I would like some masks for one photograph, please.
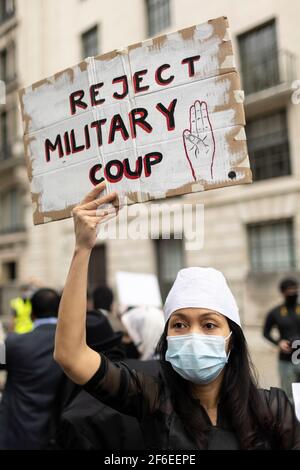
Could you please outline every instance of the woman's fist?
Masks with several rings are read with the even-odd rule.
[[[108,214],[112,211],[116,213],[118,209],[118,197],[116,192],[111,193],[102,197],[99,197],[106,187],[105,182],[103,182],[96,186],[84,199],[81,203],[74,208],[72,212],[73,214],[76,242],[76,248],[91,250],[95,244],[97,236],[97,228],[98,224],[107,219]],[[112,210],[106,208],[108,203],[112,203]],[[102,209],[100,208],[105,205]]]

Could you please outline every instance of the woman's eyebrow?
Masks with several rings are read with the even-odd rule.
[[[186,319],[189,317],[183,313],[177,313],[172,316],[172,320],[177,319]]]
[[[200,316],[200,321],[203,318],[207,319],[207,318],[211,317],[209,318],[213,318],[218,317],[216,318],[220,320],[221,316],[221,315],[216,312],[208,312],[206,313],[205,313]]]
[[[220,321],[221,316],[219,313],[210,311],[212,312],[203,313],[199,315],[198,319],[200,320],[210,318],[216,319],[216,316]],[[190,317],[190,315],[182,313],[176,313],[170,318],[173,320],[177,319],[181,319],[188,320]]]

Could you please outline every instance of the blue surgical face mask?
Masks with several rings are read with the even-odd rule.
[[[194,334],[170,336],[167,336],[168,346],[165,359],[170,362],[174,370],[185,379],[196,384],[207,384],[213,381],[221,372],[228,361],[229,353],[227,356],[225,345],[231,334],[231,332],[226,338],[222,336],[204,335],[192,333]]]

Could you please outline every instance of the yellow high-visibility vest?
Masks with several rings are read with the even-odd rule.
[[[25,300],[20,297],[12,299],[10,303],[12,309],[16,312],[15,321],[14,331],[19,334],[27,333],[33,330],[33,323],[31,319],[31,314],[32,308],[30,300],[28,299]]]

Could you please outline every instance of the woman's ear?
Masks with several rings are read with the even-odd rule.
[[[233,335],[232,333],[229,339],[228,346],[228,351],[226,352],[231,352],[234,347]]]

